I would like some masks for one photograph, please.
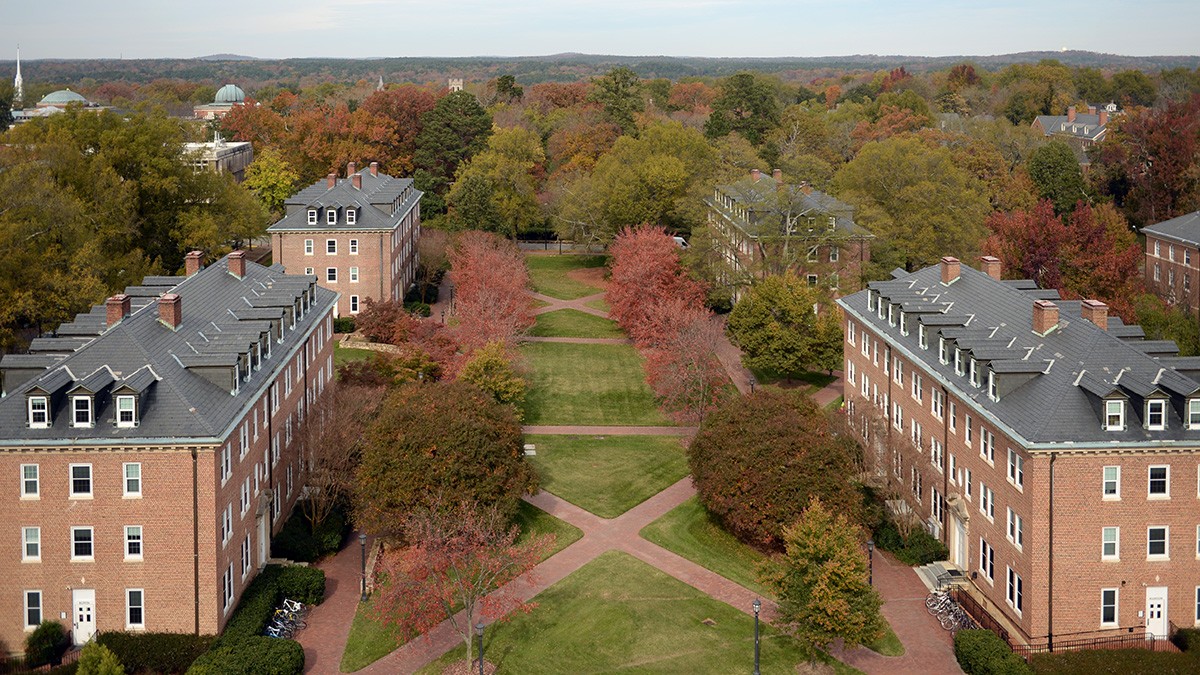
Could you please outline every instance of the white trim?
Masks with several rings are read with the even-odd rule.
[[[145,630],[145,592],[143,588],[131,588],[125,590],[126,601],[125,620],[126,630],[139,631]],[[140,594],[139,601],[137,608],[141,614],[141,622],[134,623],[130,620],[131,616],[131,611],[134,606],[131,601],[131,594],[136,592]]]
[[[88,526],[70,526],[70,543],[71,547],[70,552],[70,561],[90,562],[94,560],[96,543],[95,538],[94,527]],[[76,532],[86,530],[89,534],[89,544],[91,551],[91,555],[76,555],[76,548],[77,543],[76,536]]]
[[[122,464],[122,485],[124,498],[141,498],[143,493],[142,488],[143,480],[141,466],[141,462],[127,462]],[[135,479],[137,482],[137,491],[129,491],[129,485],[131,478],[129,475],[129,467],[137,467],[137,475]]]
[[[41,539],[39,526],[22,526],[21,556],[22,562],[41,562]],[[36,555],[28,555],[28,547],[32,542],[36,547]],[[29,534],[33,532],[35,541],[30,542]]]
[[[1104,526],[1102,529],[1101,561],[1120,561],[1120,526]],[[1105,552],[1105,547],[1109,542],[1105,541],[1108,531],[1112,531],[1113,535],[1113,553],[1109,554]]]
[[[69,499],[92,499],[94,491],[94,472],[90,463],[82,463],[78,464],[72,463],[69,467],[68,481],[69,495]],[[75,492],[75,467],[86,467],[88,471],[87,481],[88,483],[88,492]]]
[[[1170,551],[1169,546],[1170,537],[1169,532],[1169,526],[1163,525],[1147,526],[1146,551],[1146,559],[1149,561],[1162,561],[1169,560]],[[1162,530],[1164,534],[1163,544],[1164,548],[1164,553],[1160,554],[1150,554],[1150,530]]]
[[[124,537],[124,559],[128,561],[140,561],[144,559],[144,528],[140,525],[127,525],[123,527]],[[138,549],[138,553],[130,553],[131,533],[132,528],[137,528],[136,541]]]

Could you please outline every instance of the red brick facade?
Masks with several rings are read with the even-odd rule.
[[[1145,277],[1148,288],[1169,304],[1186,310],[1194,314],[1200,313],[1200,249],[1196,245],[1170,241],[1147,232],[1146,237],[1145,266]]]
[[[364,305],[366,300],[400,300],[415,281],[418,258],[416,245],[420,229],[419,211],[414,211],[398,230],[392,233],[370,232],[330,232],[308,233],[279,232],[272,234],[272,247],[275,262],[282,263],[290,274],[315,274],[319,285],[341,294],[337,307],[337,316],[356,314]]]

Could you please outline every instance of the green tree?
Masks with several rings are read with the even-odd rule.
[[[282,156],[277,149],[269,147],[261,151],[251,164],[246,168],[244,185],[252,191],[269,211],[277,218],[283,215],[285,202],[294,192],[300,177]]]
[[[797,636],[814,649],[825,649],[838,639],[847,648],[869,643],[881,637],[885,624],[880,612],[882,601],[868,580],[868,563],[863,543],[865,532],[834,505],[826,506],[819,497],[813,496],[799,519],[784,531],[785,555],[770,574],[770,581],[779,598],[780,619],[795,630]]]
[[[816,306],[824,300],[816,290],[789,270],[781,275],[772,275],[751,286],[745,295],[735,306],[729,317],[728,328],[734,341],[743,350],[743,361],[747,367],[771,371],[790,379],[813,368],[824,368],[828,361],[822,358],[824,350],[820,345],[823,339],[829,339],[819,330]]]
[[[471,93],[457,90],[439,100],[435,106],[421,117],[421,130],[416,139],[414,162],[417,170],[414,176],[418,188],[426,192],[421,209],[433,215],[445,212],[444,198],[460,164],[485,148],[492,129],[492,118]]]
[[[464,365],[458,376],[460,380],[473,384],[492,396],[499,403],[513,406],[518,418],[522,418],[521,407],[525,399],[528,384],[513,365],[512,358],[503,342],[491,342],[475,351]]]
[[[229,250],[246,246],[265,234],[265,229],[270,220],[270,215],[263,203],[244,187],[240,185],[228,173],[204,172],[196,177],[197,184],[208,197],[204,202],[190,205],[178,215],[178,226],[172,229],[172,234],[184,248],[202,250],[214,256],[218,256]]]
[[[495,130],[488,140],[487,149],[479,153],[460,168],[456,180],[447,197],[449,207],[448,220],[454,229],[475,229],[494,232],[511,238],[543,224],[545,220],[537,196],[537,182],[535,176],[543,170],[545,158],[540,137],[534,132],[522,127]]]
[[[1090,201],[1087,186],[1077,158],[1072,150],[1064,141],[1056,139],[1034,151],[1030,157],[1026,167],[1029,175],[1037,189],[1039,197],[1050,200],[1054,206],[1055,212],[1061,215],[1070,212],[1079,200]]]
[[[1111,83],[1111,97],[1124,107],[1143,106],[1152,106],[1157,98],[1157,90],[1152,79],[1140,70],[1126,70],[1114,73]],[[1096,103],[1103,103],[1103,101],[1096,101]]]
[[[1080,98],[1084,101],[1095,104],[1102,104],[1112,99],[1112,88],[1102,72],[1097,68],[1081,67],[1074,70],[1072,80]]]
[[[711,115],[705,126],[706,135],[714,139],[735,131],[755,145],[760,145],[766,138],[767,132],[778,125],[780,118],[780,105],[774,83],[761,74],[750,72],[741,72],[726,78],[720,85],[720,96],[714,101]]]
[[[589,100],[601,105],[605,119],[621,128],[623,134],[634,134],[636,130],[635,114],[644,111],[641,82],[637,74],[629,68],[622,66],[611,69],[606,75],[595,78]]]
[[[80,655],[76,675],[125,675],[125,670],[115,653],[105,646],[95,642],[90,642],[84,646]]]

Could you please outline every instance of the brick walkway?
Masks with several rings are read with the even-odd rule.
[[[307,619],[309,627],[297,633],[297,639],[304,648],[306,671],[314,673],[337,673],[360,598],[361,590],[361,553],[357,532],[349,538],[349,543],[335,556],[317,565],[326,572],[325,602],[313,608]],[[373,544],[373,538],[369,538],[367,544],[368,552]]]
[[[547,304],[546,306],[535,308],[534,313],[535,315],[563,309],[573,309],[602,318],[609,318],[607,312],[586,306],[586,303],[604,299],[605,292],[601,291],[581,298],[570,300],[565,300],[533,292],[532,297]]]

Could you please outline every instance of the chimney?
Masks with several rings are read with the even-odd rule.
[[[800,189],[803,193],[807,195],[811,195],[813,191],[812,187],[810,183],[806,181],[802,181],[799,185]]]
[[[959,278],[960,272],[960,262],[956,257],[946,256],[941,259],[940,267],[941,269],[941,282],[944,284],[949,284]]]
[[[378,167],[379,165],[377,161],[370,162],[370,172],[372,176],[378,176]]]
[[[131,301],[129,296],[125,294],[117,294],[107,299],[106,304],[106,316],[107,320],[106,325],[110,327],[118,323],[130,314],[131,305]]]
[[[1002,276],[1002,262],[997,258],[993,256],[984,256],[980,258],[981,266],[981,271],[996,280],[1001,280]]]
[[[353,176],[356,172],[356,163],[352,161],[347,163],[347,177]]]
[[[751,169],[751,177],[752,181],[757,182],[761,177],[761,172],[758,168]]]
[[[1088,110],[1088,114],[1097,114],[1097,109],[1095,105],[1090,105],[1089,103]]]
[[[1105,303],[1092,299],[1085,299],[1081,301],[1081,309],[1083,318],[1093,323],[1102,330],[1107,330],[1108,316],[1107,318],[1108,307]]]
[[[1059,319],[1059,312],[1058,308],[1054,303],[1047,300],[1038,299],[1034,301],[1033,305],[1032,324],[1033,332],[1039,335],[1045,335],[1052,329],[1058,325]]]
[[[1070,123],[1076,121],[1076,110],[1075,106],[1069,106],[1067,110],[1067,121]]]
[[[362,190],[362,175],[358,173],[354,173],[351,178],[353,187],[358,190]]]
[[[245,252],[241,250],[237,250],[230,253],[227,258],[229,272],[238,278],[244,278],[246,273],[245,260]]]
[[[175,330],[179,328],[182,319],[181,306],[181,299],[179,295],[173,293],[169,293],[159,297],[158,302],[160,322]]]
[[[185,274],[190,277],[202,268],[203,252],[199,251],[190,251],[185,257]]]
[[[1098,112],[1098,126],[1106,126],[1108,119],[1108,111],[1103,109]]]
[[[327,176],[327,187],[331,188],[335,187],[337,179],[336,173],[329,173]]]
[[[783,186],[782,170],[777,168],[772,170],[772,175],[777,185]]]

